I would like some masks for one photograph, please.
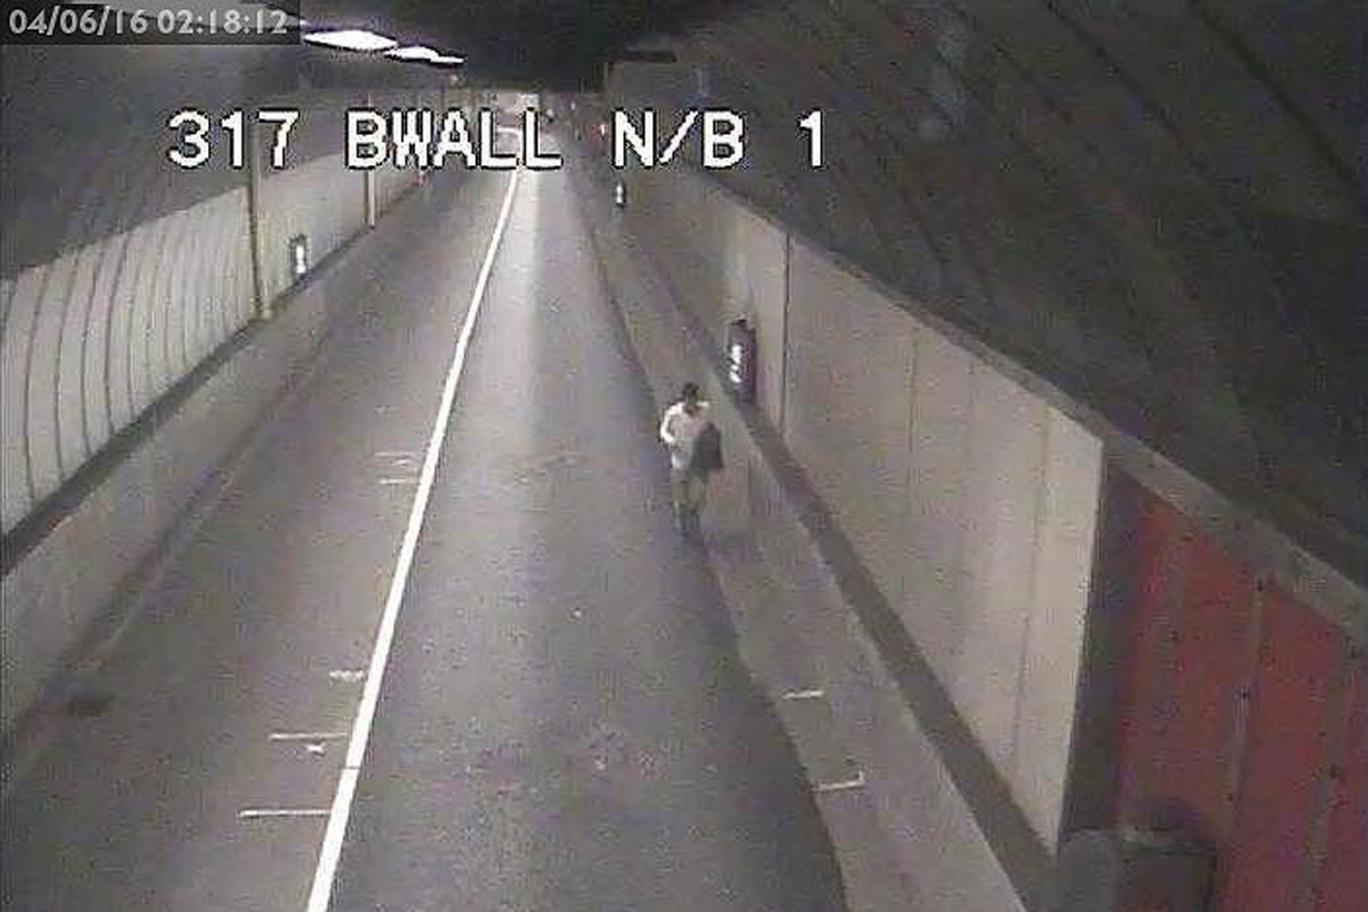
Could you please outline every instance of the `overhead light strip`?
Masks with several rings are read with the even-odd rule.
[[[463,63],[465,58],[458,55],[443,54],[429,47],[417,45],[394,48],[384,53],[386,56],[394,59],[440,65],[455,65]]]
[[[398,47],[398,42],[385,36],[365,30],[355,29],[308,32],[302,37],[305,42],[337,49],[368,53],[387,51]]]

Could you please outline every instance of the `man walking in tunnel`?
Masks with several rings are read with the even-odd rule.
[[[718,435],[708,418],[709,404],[702,399],[698,386],[691,381],[683,385],[679,399],[666,410],[659,431],[660,437],[669,452],[671,464],[671,490],[676,526],[686,537],[697,538],[699,531],[699,514],[704,504],[708,473],[720,467],[720,459],[715,458],[720,452],[719,442],[712,440]]]

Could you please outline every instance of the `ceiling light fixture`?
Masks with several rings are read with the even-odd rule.
[[[338,49],[363,52],[385,51],[397,47],[399,43],[384,36],[364,30],[352,29],[312,32],[303,35],[303,40],[310,43]]]
[[[386,51],[386,56],[403,60],[431,60],[439,56],[435,50],[424,46],[413,45],[409,46],[399,47]]]
[[[394,48],[386,52],[386,56],[398,60],[422,62],[437,65],[451,66],[463,63],[465,58],[461,56],[443,54],[429,47],[417,45]]]

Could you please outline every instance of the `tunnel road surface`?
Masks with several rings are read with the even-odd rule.
[[[775,716],[740,662],[724,604],[701,551],[675,536],[651,401],[605,293],[568,179],[557,171],[521,173],[457,390],[397,622],[328,906],[338,912],[471,910],[824,912],[843,908],[837,864],[797,760]],[[448,366],[510,176],[436,177],[319,280],[315,293],[359,297],[359,315],[340,324],[312,373],[237,472],[220,504],[160,578],[98,679],[111,701],[102,715],[63,720],[49,746],[14,785],[3,812],[5,912],[112,910],[304,910]]]

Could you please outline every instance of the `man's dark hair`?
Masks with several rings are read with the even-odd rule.
[[[681,398],[686,401],[698,401],[701,397],[700,389],[697,384],[693,382],[686,382],[681,389]]]

